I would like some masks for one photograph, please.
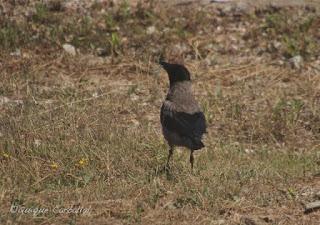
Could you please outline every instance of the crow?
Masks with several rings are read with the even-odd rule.
[[[190,74],[185,66],[178,64],[171,64],[160,60],[160,64],[168,74],[170,85],[169,90],[161,108],[160,118],[163,134],[170,148],[166,166],[169,168],[169,162],[171,157],[172,157],[175,146],[187,147],[191,151],[190,156],[191,169],[193,169],[194,159],[193,152],[204,147],[202,140],[203,134],[206,133],[206,121],[205,117],[193,95],[191,84]]]

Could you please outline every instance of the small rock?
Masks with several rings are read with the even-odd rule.
[[[10,99],[4,96],[0,96],[0,105],[2,105],[10,102]]]
[[[305,213],[310,213],[320,209],[320,201],[315,201],[317,202],[313,202],[306,204],[305,209]]]
[[[92,96],[93,98],[97,98],[99,96],[98,92],[94,92],[93,94],[92,92]]]
[[[139,100],[139,96],[135,94],[131,94],[130,97],[130,98],[132,101],[136,101]]]
[[[220,34],[221,32],[222,34],[223,28],[222,26],[218,26],[216,29],[216,32]]]
[[[53,104],[54,102],[54,100],[50,99],[47,100],[46,101],[45,99],[44,104],[48,105],[49,104]]]
[[[245,151],[245,153],[249,154],[254,153],[254,150],[250,149],[245,148],[247,149],[243,150]]]
[[[12,104],[10,105],[14,104],[19,105],[23,104],[23,101],[21,100],[12,100],[7,97],[3,96],[0,96],[0,106],[6,104]]]
[[[240,1],[237,3],[236,4],[233,9],[235,13],[241,15],[239,14],[243,14],[248,13],[249,9],[249,4],[248,4],[244,2]]]
[[[298,55],[296,56],[295,56],[289,59],[289,62],[293,68],[298,69],[300,69],[301,68],[303,64],[303,60],[302,56]]]
[[[16,49],[15,51],[10,53],[11,56],[19,56],[17,57],[21,56],[21,50],[20,49]]]
[[[172,210],[177,208],[174,202],[171,201],[169,202],[164,205],[164,209]]]
[[[97,55],[101,57],[109,55],[108,54],[108,49],[104,48],[97,48],[96,51],[97,51]]]
[[[76,54],[76,50],[74,46],[69,44],[63,44],[63,46],[62,46],[65,51],[69,54],[73,56],[77,55]]]
[[[135,119],[131,119],[131,121],[134,127],[135,126],[136,127],[140,125],[140,122],[139,121]]]
[[[23,100],[12,100],[11,102],[18,105],[22,105],[23,104]]]
[[[284,61],[280,59],[279,61],[278,59],[278,65],[282,66],[286,63]]]
[[[138,104],[141,106],[147,106],[149,104],[145,102]]]
[[[149,36],[150,35],[156,32],[156,27],[154,26],[150,26],[146,29],[146,32]]]
[[[231,46],[231,50],[234,51],[238,51],[239,49],[239,47],[237,45],[233,44]]]
[[[181,53],[187,52],[188,50],[188,46],[184,43],[177,43],[179,44],[175,44],[173,47],[174,51]]]
[[[41,141],[39,139],[35,139],[34,142],[35,146],[38,147],[41,145]]]
[[[282,44],[280,43],[282,42],[277,41],[273,41],[272,44],[274,48],[278,50],[279,49],[280,49]]]

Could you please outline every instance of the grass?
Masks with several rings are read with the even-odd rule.
[[[262,48],[273,42],[262,35],[252,36],[256,31],[266,28],[266,20],[271,33],[283,40],[284,35],[296,39],[290,31],[284,31],[282,15],[289,19],[299,10],[302,23],[291,27],[301,37],[303,32],[317,47],[316,32],[311,28],[320,15],[313,11],[312,19],[305,8],[286,8],[271,13],[269,8],[263,12],[242,15],[236,25],[232,16],[219,17],[216,11],[209,13],[205,9],[180,6],[175,9],[157,8],[153,10],[150,5],[141,5],[136,9],[125,2],[100,14],[102,6],[97,3],[89,9],[92,14],[86,18],[72,12],[67,18],[61,8],[53,11],[44,5],[36,6],[32,21],[31,31],[27,31],[25,22],[2,19],[15,26],[2,26],[0,36],[1,51],[0,55],[1,77],[5,82],[0,83],[0,191],[0,224],[107,224],[247,224],[252,221],[256,224],[318,224],[319,213],[303,214],[303,204],[316,200],[315,193],[319,192],[320,151],[319,146],[320,121],[319,117],[318,70],[314,69],[316,50],[306,57],[304,67],[298,71],[284,65],[278,65],[275,61],[287,56],[285,51],[271,52],[265,49],[260,60],[261,52],[251,45],[257,45]],[[159,110],[168,86],[167,76],[155,62],[162,54],[169,60],[183,59],[192,73],[195,93],[208,120],[208,133],[205,138],[206,149],[196,153],[195,171],[190,171],[187,152],[182,149],[175,151],[170,173],[164,173],[163,169],[169,149],[162,136],[159,121]],[[50,209],[48,213],[9,213],[12,205],[34,209],[38,207]],[[81,52],[73,57],[62,51],[61,44],[69,41]],[[90,209],[90,213],[58,213],[52,209],[70,208],[84,207]],[[95,53],[97,47],[110,48],[106,57],[98,57]],[[147,34],[144,27],[153,25],[157,28],[154,34]],[[18,48],[22,51],[20,56],[9,54]],[[217,26],[223,26],[222,34],[215,30]],[[215,61],[213,66],[207,61],[213,57]],[[247,29],[243,34],[239,26]],[[299,44],[299,54],[304,51]],[[224,35],[222,41],[218,35]]]

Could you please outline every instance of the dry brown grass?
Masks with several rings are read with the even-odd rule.
[[[63,18],[64,12],[43,11],[32,17],[33,31],[27,31],[23,21],[9,21],[5,16],[1,23],[15,25],[9,34],[0,36],[2,47],[0,61],[1,69],[0,100],[0,191],[0,224],[253,224],[317,224],[320,219],[319,212],[304,214],[303,204],[316,200],[316,193],[320,191],[319,169],[320,161],[319,137],[320,131],[320,82],[318,65],[319,53],[308,49],[309,45],[299,43],[296,47],[306,60],[301,69],[292,69],[287,61],[285,47],[271,51],[267,46],[275,40],[283,41],[284,26],[267,27],[268,38],[258,34],[266,29],[265,18],[280,19],[300,12],[301,21],[319,20],[319,12],[303,8],[269,9],[253,14],[223,16],[217,11],[208,11],[202,8],[155,9],[142,8],[132,17],[126,14],[125,7],[108,11],[107,27],[99,28],[99,22],[104,21],[107,15],[98,13],[102,6],[96,5],[88,10],[96,16],[89,26],[75,13]],[[206,149],[197,152],[195,170],[191,173],[187,159],[188,152],[182,150],[175,153],[171,172],[167,174],[162,171],[168,149],[162,137],[159,122],[159,110],[168,85],[166,74],[155,62],[161,54],[170,59],[182,59],[193,74],[195,92],[208,120],[208,134],[205,139]],[[38,207],[51,209],[49,213],[35,215],[9,212],[12,204],[33,208]],[[51,210],[55,207],[91,207],[90,214],[58,214]],[[82,52],[73,57],[63,52],[61,46],[68,39]],[[319,31],[308,28],[304,35],[318,48]],[[288,36],[296,41],[300,27],[289,25]],[[107,48],[108,57],[99,57],[94,53],[97,47]],[[157,29],[156,33],[148,35],[144,29],[154,23]],[[17,47],[22,51],[22,56],[9,56]],[[116,32],[121,42],[111,38],[106,34]],[[49,28],[58,32],[53,36],[47,34]],[[8,26],[3,26],[1,33],[8,32]],[[79,21],[77,27],[71,27],[75,20]],[[176,14],[180,16],[180,20],[173,21]]]

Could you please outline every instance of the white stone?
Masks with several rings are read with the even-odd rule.
[[[74,46],[69,44],[63,44],[63,46],[62,46],[65,51],[69,54],[73,56],[77,55],[76,54],[76,50]]]
[[[156,32],[156,27],[154,26],[149,26],[146,31],[147,34],[150,35]]]
[[[302,56],[298,55],[296,56],[295,56],[289,59],[289,61],[292,67],[298,69],[300,69],[301,68],[303,64],[303,60]]]

